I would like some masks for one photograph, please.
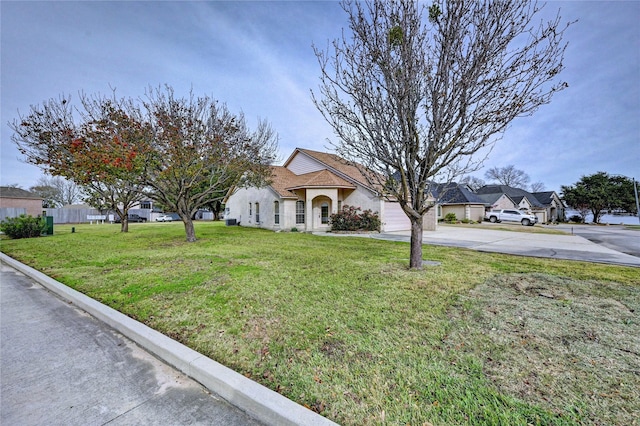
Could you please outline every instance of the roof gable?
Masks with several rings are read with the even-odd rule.
[[[0,197],[5,198],[16,198],[37,199],[41,200],[43,198],[29,191],[16,187],[12,187],[2,186],[0,189]]]
[[[525,190],[519,188],[515,188],[505,185],[487,185],[477,190],[477,194],[484,194],[503,193],[508,195],[511,199],[515,201],[519,204],[521,202],[522,198],[526,198],[529,204],[533,207],[544,207],[536,197],[532,194]]]
[[[301,174],[308,172],[318,171],[322,169],[327,169],[335,175],[353,183],[358,184],[367,188],[374,192],[377,192],[366,179],[365,175],[368,171],[365,167],[359,164],[348,161],[335,154],[328,153],[299,148],[296,149],[284,164],[284,167],[291,169],[294,173]],[[295,158],[300,155],[303,155],[307,161],[303,163]]]
[[[451,183],[447,184],[439,184],[434,192],[436,192],[435,196],[440,204],[485,204],[484,200],[482,199],[476,194],[467,189],[466,185],[462,185],[455,183]]]
[[[281,166],[271,166],[271,188],[283,198],[297,198],[297,196],[293,191],[297,189],[312,188],[324,188],[328,187],[335,188],[337,187],[342,188],[356,189],[355,185],[326,169],[314,172],[297,175],[285,167]]]

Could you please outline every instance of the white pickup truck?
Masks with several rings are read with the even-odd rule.
[[[525,226],[533,226],[538,220],[536,216],[519,210],[513,209],[505,209],[501,210],[491,211],[485,214],[486,219],[493,223],[505,221],[512,222],[519,222]]]

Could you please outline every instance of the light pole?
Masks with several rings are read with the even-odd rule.
[[[633,178],[634,188],[634,192],[636,204],[636,208],[639,222],[640,222],[640,205],[639,201],[638,194],[637,186],[635,178]]]

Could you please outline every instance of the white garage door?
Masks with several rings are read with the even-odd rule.
[[[383,232],[388,232],[406,230],[410,230],[411,227],[409,219],[404,212],[400,206],[398,202],[385,202],[384,210],[383,227]]]

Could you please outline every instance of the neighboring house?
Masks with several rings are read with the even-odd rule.
[[[562,221],[566,220],[566,207],[564,203],[559,196],[555,191],[547,191],[545,192],[537,192],[532,194],[547,210],[547,217],[549,221],[553,222]]]
[[[514,202],[513,206],[503,205],[509,203],[505,200],[501,206],[494,206],[493,202],[488,210],[508,208],[515,208],[532,212],[538,219],[539,223],[546,223],[564,218],[564,206],[557,194],[553,191],[545,192],[541,192],[533,194],[521,189],[503,185],[487,185],[477,190],[477,194],[487,200],[497,197],[497,201],[502,194],[507,196]]]
[[[506,209],[512,209],[517,208],[517,203],[513,200],[506,194],[502,193],[494,193],[490,194],[476,194],[479,198],[483,200],[485,204],[485,211],[497,210]]]
[[[438,185],[436,190],[437,194],[434,194],[438,201],[438,219],[443,219],[449,213],[455,213],[457,220],[470,220],[482,222],[485,214],[485,201],[476,194],[471,191],[467,185],[461,184],[452,183]]]
[[[43,198],[23,189],[12,187],[4,187],[0,187],[0,221],[10,217],[16,217],[22,214],[29,215],[35,217],[43,214]]]
[[[378,213],[385,232],[411,229],[409,220],[397,202],[385,200],[379,191],[367,182],[362,172],[364,168],[360,165],[348,162],[337,155],[304,149],[296,148],[291,155],[282,166],[272,166],[271,184],[261,188],[253,187],[235,189],[225,200],[225,219],[234,219],[243,226],[250,226],[276,230],[290,230],[294,228],[300,231],[328,231],[330,215],[339,211],[343,206],[348,205]],[[424,218],[424,230],[436,230],[436,209],[432,209]]]

